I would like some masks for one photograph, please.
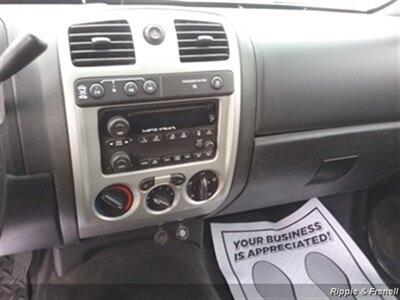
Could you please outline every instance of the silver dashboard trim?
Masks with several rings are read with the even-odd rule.
[[[139,8],[107,9],[94,7],[91,11],[86,10],[80,14],[76,14],[72,20],[63,21],[58,34],[58,48],[66,112],[73,173],[79,232],[81,238],[101,235],[179,220],[211,213],[219,207],[227,197],[232,182],[237,154],[239,130],[241,98],[240,65],[238,43],[233,26],[225,19],[218,15],[181,9]],[[234,75],[234,95],[218,97],[219,106],[218,154],[211,160],[109,175],[102,174],[101,168],[99,139],[97,125],[98,110],[104,107],[78,107],[75,102],[73,85],[76,79],[89,77],[132,76],[154,74],[231,70]],[[68,40],[68,27],[73,24],[126,18],[131,26],[136,54],[136,64],[124,66],[92,67],[76,67],[71,63]],[[139,190],[138,185],[143,178],[151,176],[165,178],[172,173],[184,173],[187,179],[196,173],[205,169],[213,170],[219,175],[220,186],[216,194],[207,201],[195,203],[189,199],[184,185],[175,189],[178,199],[172,208],[164,213],[149,212],[145,203],[146,193]],[[177,41],[174,25],[174,19],[190,19],[222,23],[228,36],[230,49],[230,58],[224,61],[193,63],[181,63],[179,59]],[[100,216],[93,210],[93,202],[97,194],[105,187],[115,183],[128,185],[134,193],[135,203],[129,212],[121,217],[109,219]],[[145,42],[142,33],[143,27],[156,21],[165,30],[165,39],[161,45],[154,46]],[[203,101],[201,97],[190,101]],[[120,107],[125,105],[115,105]]]

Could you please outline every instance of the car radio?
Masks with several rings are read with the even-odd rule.
[[[215,157],[217,148],[218,118],[218,100],[208,100],[194,104],[170,105],[156,108],[142,107],[124,107],[100,109],[99,114],[99,127],[102,168],[103,173],[107,174],[138,170],[157,167],[211,159]]]

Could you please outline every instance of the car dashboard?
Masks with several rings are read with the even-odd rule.
[[[25,220],[26,227],[13,220],[6,221],[2,238],[5,245],[4,253],[73,243],[86,239],[196,218],[230,214],[343,192],[361,190],[398,171],[400,166],[399,141],[400,128],[398,39],[400,26],[397,18],[387,16],[300,10],[159,5],[60,5],[18,6],[19,18],[15,18],[16,6],[6,4],[0,13],[6,29],[8,43],[25,32],[33,33],[48,44],[48,50],[32,64],[3,85],[2,90],[6,103],[7,122],[6,137],[7,169],[12,181],[9,192],[17,195],[10,210],[15,217]],[[22,192],[18,184],[22,179],[24,183],[33,180],[36,184]],[[40,233],[33,238],[29,221],[43,220],[34,230]],[[19,235],[24,241],[23,245],[15,239],[15,226],[19,226]]]

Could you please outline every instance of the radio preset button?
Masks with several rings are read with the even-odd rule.
[[[224,83],[223,78],[220,76],[214,76],[211,80],[211,87],[215,90],[219,90],[223,87]]]
[[[158,88],[157,84],[154,81],[150,80],[146,80],[143,85],[143,89],[144,93],[149,94],[155,94]]]
[[[138,139],[138,142],[141,144],[147,144],[149,141],[148,137],[144,136],[140,136]]]
[[[150,159],[150,163],[152,166],[156,166],[160,164],[160,159],[158,158],[152,158]]]
[[[121,116],[113,116],[107,123],[107,130],[109,134],[113,137],[121,137],[125,136],[129,133],[130,129],[130,125],[128,121],[128,120]]]
[[[207,136],[211,136],[214,135],[214,129],[213,128],[209,128],[204,130],[204,134]]]
[[[95,83],[90,86],[89,91],[90,96],[97,99],[100,98],[105,94],[105,90],[102,84],[98,83]]]
[[[198,137],[201,137],[202,135],[202,130],[201,129],[197,129],[193,131],[194,135]]]
[[[198,159],[202,158],[202,152],[194,152],[193,155],[194,158]]]
[[[198,148],[202,148],[204,143],[204,140],[202,139],[196,139],[195,144],[196,147]]]
[[[182,155],[184,160],[190,160],[192,157],[191,153],[185,153]]]
[[[204,155],[207,157],[212,157],[214,153],[214,151],[206,150],[205,152],[204,150]]]
[[[170,163],[172,161],[172,157],[170,156],[164,156],[162,159],[163,162],[166,163]]]
[[[166,135],[166,139],[170,141],[176,140],[177,138],[176,134],[172,132],[171,133],[167,133]]]
[[[155,185],[155,178],[153,177],[149,177],[142,180],[139,185],[140,190],[145,191],[149,190],[151,188]]]
[[[152,136],[151,137],[151,141],[157,143],[157,142],[161,142],[162,138],[162,135],[160,134],[156,134]]]
[[[204,140],[204,147],[206,151],[213,151],[215,148],[215,144],[214,142],[210,140],[206,140],[205,142]]]
[[[173,156],[174,163],[175,162],[180,162],[182,160],[182,156],[179,154],[177,154]]]
[[[183,131],[179,134],[179,138],[181,139],[185,139],[189,137],[189,132],[187,131]]]
[[[127,81],[129,82],[126,82],[123,88],[124,92],[127,96],[132,96],[136,95],[138,91],[138,87],[136,83],[132,81]]]

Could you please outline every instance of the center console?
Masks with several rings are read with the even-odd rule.
[[[77,215],[80,237],[83,238],[185,219],[211,213],[221,206],[230,190],[236,161],[240,116],[240,70],[239,55],[235,31],[227,21],[218,15],[181,10],[172,10],[152,8],[107,12],[93,10],[91,14],[77,15],[74,21],[63,24],[58,35],[59,57],[61,67],[74,181]]]

